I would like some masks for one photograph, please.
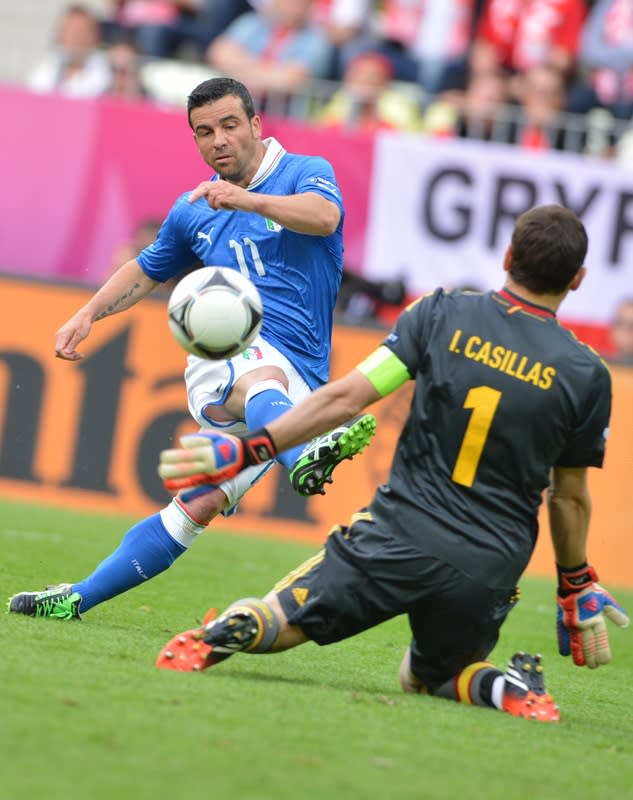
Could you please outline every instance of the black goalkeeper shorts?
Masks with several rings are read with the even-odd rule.
[[[414,674],[432,690],[473,662],[485,659],[497,642],[500,628],[516,599],[516,585],[493,589],[442,560],[411,549],[381,530],[369,513],[360,513],[349,527],[336,527],[329,536],[323,549],[276,584],[274,589],[290,624],[300,626],[306,635],[320,645],[330,644],[350,637],[401,614],[407,614],[412,634],[411,651],[411,668]]]

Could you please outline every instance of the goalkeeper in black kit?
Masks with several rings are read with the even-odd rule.
[[[602,466],[611,405],[610,373],[600,358],[557,323],[556,311],[568,292],[578,289],[584,277],[587,236],[582,222],[568,209],[551,204],[532,209],[518,218],[503,262],[506,278],[503,289],[486,293],[434,291],[407,307],[382,345],[344,377],[325,386],[264,429],[243,438],[208,433],[183,437],[182,448],[162,452],[159,472],[169,490],[216,482],[336,426],[412,379],[416,386],[409,414],[400,437],[387,484],[380,486],[369,504],[331,532],[322,550],[279,582],[263,599],[247,598],[234,603],[218,617],[171,640],[160,653],[156,666],[187,671],[203,670],[237,653],[279,652],[311,640],[322,646],[345,639],[403,613],[408,617],[412,637],[399,669],[402,689],[503,710],[517,716],[557,722],[561,712],[545,688],[540,656],[515,653],[504,672],[486,660],[518,595],[516,588],[536,544],[542,490],[550,487],[547,502],[558,576],[557,621],[559,652],[580,666],[597,667],[611,660],[605,617],[623,628],[630,622],[624,610],[600,584],[586,552],[591,504],[587,486],[587,468]]]

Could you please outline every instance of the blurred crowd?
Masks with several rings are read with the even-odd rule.
[[[633,366],[633,295],[623,298],[619,301],[611,318],[609,329],[610,348],[607,354],[611,360],[617,363]]]
[[[28,81],[35,91],[58,91],[72,96],[93,97],[103,95],[159,101],[145,85],[143,68],[148,62],[167,59],[208,66],[213,73],[228,74],[244,82],[263,105],[269,97],[307,92],[317,84],[327,87],[318,93],[319,101],[307,106],[306,116],[315,124],[373,132],[383,129],[399,129],[439,136],[458,136],[506,142],[532,149],[558,149],[629,160],[633,145],[629,124],[633,113],[633,0],[336,0],[105,0],[101,17],[89,6],[70,4],[61,16],[51,47]]]
[[[314,101],[302,106],[307,120],[316,125],[372,133],[389,128],[441,137],[463,137],[509,143],[533,150],[563,150],[633,162],[633,0],[300,0],[103,0],[103,14],[95,13],[93,5],[71,4],[61,13],[50,48],[27,81],[34,91],[62,93],[74,97],[105,97],[163,102],[144,82],[145,66],[167,60],[209,68],[209,74],[227,74],[244,82],[265,111],[267,98],[306,95]],[[397,309],[407,296],[403,282],[372,283],[347,273],[338,309],[344,320],[371,320]],[[613,354],[627,362],[633,356],[633,306],[629,300],[615,313],[611,335]],[[139,237],[155,235],[156,220],[139,229]]]

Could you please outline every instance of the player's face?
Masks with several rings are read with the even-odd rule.
[[[191,123],[193,128],[195,141],[204,160],[224,179],[242,186],[247,186],[257,170],[264,155],[264,147],[261,140],[261,124],[258,116],[249,120],[239,98],[233,95],[228,95],[212,103],[191,110]]]

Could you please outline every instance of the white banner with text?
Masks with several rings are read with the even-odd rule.
[[[517,216],[534,205],[557,203],[573,209],[582,219],[589,233],[588,275],[580,290],[570,295],[564,303],[565,316],[604,324],[622,295],[633,295],[633,171],[613,163],[558,152],[534,153],[507,146],[463,140],[422,139],[418,136],[381,134],[376,143],[366,243],[365,275],[375,278],[402,276],[412,294],[440,287],[499,288],[503,282],[502,261]]]

